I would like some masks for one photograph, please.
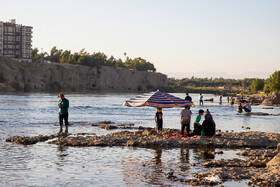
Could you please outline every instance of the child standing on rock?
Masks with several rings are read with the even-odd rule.
[[[162,108],[157,108],[157,111],[154,118],[155,120],[156,125],[157,129],[157,133],[161,135],[162,135],[163,125],[163,117]]]

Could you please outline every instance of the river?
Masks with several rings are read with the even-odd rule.
[[[175,175],[182,179],[198,172],[210,170],[201,166],[202,162],[206,160],[225,158],[243,158],[235,154],[241,150],[213,149],[209,150],[205,149],[157,149],[122,147],[62,147],[44,142],[26,146],[4,142],[7,137],[17,135],[28,136],[41,134],[45,135],[57,133],[59,129],[58,122],[57,95],[48,93],[26,93],[22,94],[4,94],[0,95],[0,182],[0,186],[141,186],[145,185],[166,186],[182,186],[186,183],[165,178],[163,173],[171,169],[175,169]],[[100,135],[112,132],[85,124],[109,120],[117,124],[126,123],[133,123],[137,126],[154,127],[154,115],[157,109],[150,107],[124,107],[121,103],[137,94],[110,94],[106,93],[88,94],[76,94],[66,94],[66,98],[70,100],[69,117],[70,126],[69,131],[74,134],[81,132],[94,133]],[[206,102],[204,106],[198,106],[198,94],[190,94],[197,106],[192,109],[192,121],[195,117],[199,109],[210,110],[216,123],[217,129],[224,131],[249,131],[280,132],[279,116],[252,116],[236,115],[236,106],[230,108],[225,97],[221,106],[218,102],[218,97],[210,94],[204,94],[204,99],[214,98],[214,103]],[[163,109],[164,119],[164,128],[180,128],[180,108]],[[280,108],[266,109],[261,106],[252,106],[253,112],[264,112],[272,114],[280,114]],[[246,186],[245,181],[240,182],[227,182],[223,185],[236,186]],[[224,155],[210,154],[203,154],[207,152],[213,152],[223,150]],[[183,99],[184,94],[173,94]]]

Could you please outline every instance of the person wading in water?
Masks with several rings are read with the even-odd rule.
[[[65,98],[63,93],[61,91],[58,96],[60,99],[58,103],[59,113],[59,121],[60,127],[59,134],[62,133],[63,129],[63,121],[64,119],[65,127],[65,134],[68,134],[68,125],[69,127],[68,120],[68,115],[69,115],[68,113],[69,103],[68,99]]]

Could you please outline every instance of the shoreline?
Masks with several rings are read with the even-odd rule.
[[[6,142],[13,142],[25,145],[35,144],[39,142],[49,141],[46,143],[67,146],[111,146],[126,146],[133,147],[156,148],[160,147],[165,148],[203,148],[207,147],[216,148],[276,148],[280,137],[280,133],[270,133],[254,131],[244,132],[217,132],[216,135],[211,138],[198,136],[198,137],[181,138],[179,137],[173,137],[169,136],[179,130],[175,129],[164,129],[163,136],[159,136],[154,129],[144,129],[143,130],[131,131],[122,130],[122,131],[115,132],[105,135],[101,135],[97,136],[93,134],[84,133],[74,134],[75,135],[69,134],[70,135],[61,134],[30,136],[12,136],[6,139]],[[101,127],[106,129],[106,125]]]
[[[189,137],[191,138],[170,137],[171,134],[179,131],[176,129],[164,129],[163,136],[157,135],[155,129],[145,128],[137,131],[127,131],[123,130],[105,135],[101,135],[97,136],[93,133],[61,134],[56,134],[44,136],[42,135],[27,137],[29,136],[13,136],[6,139],[6,142],[12,142],[25,145],[35,144],[39,142],[46,142],[47,144],[54,144],[60,146],[85,147],[94,146],[109,147],[120,146],[144,148],[160,148],[164,149],[183,148],[203,148],[203,154],[211,155],[220,154],[225,154],[221,151],[216,152],[211,148],[234,149],[241,149],[237,155],[247,157],[244,159],[234,158],[205,161],[201,164],[201,168],[209,168],[209,170],[194,174],[184,179],[176,177],[176,172],[173,176],[165,175],[167,179],[194,186],[209,185],[216,185],[223,186],[222,184],[227,181],[238,181],[247,180],[246,184],[250,186],[252,185],[263,186],[280,186],[280,133],[270,133],[254,131],[244,132],[219,132],[211,138],[203,137]],[[107,125],[99,124],[98,128],[103,128]],[[128,123],[126,127],[132,127]],[[93,127],[98,124],[92,124]]]

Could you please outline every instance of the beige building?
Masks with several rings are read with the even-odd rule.
[[[12,19],[8,21],[10,22],[4,22],[0,21],[0,56],[6,56],[14,58],[30,59],[31,58],[32,36],[32,31],[33,27],[29,26],[25,26],[18,24],[16,24],[16,20]]]

